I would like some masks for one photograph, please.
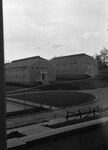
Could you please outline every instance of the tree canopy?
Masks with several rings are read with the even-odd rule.
[[[101,69],[104,67],[107,67],[108,59],[108,48],[104,47],[103,48],[100,52],[100,54],[97,54],[95,55],[95,59],[98,63],[98,68]]]

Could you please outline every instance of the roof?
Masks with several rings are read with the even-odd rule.
[[[18,61],[22,62],[20,61],[25,61],[37,59],[42,58],[39,56],[33,56],[35,57],[31,57],[20,59],[12,61],[13,62],[20,62]]]
[[[42,60],[46,60],[45,59],[40,57],[41,56],[34,56],[36,57],[31,57],[17,60],[13,61],[12,62],[7,64],[6,67],[6,68],[10,68],[23,67],[29,66],[33,64],[33,63],[42,59]]]
[[[51,60],[51,61],[55,60],[54,61],[62,59],[69,58],[73,60],[74,61],[75,60],[79,61],[81,59],[85,56],[89,56],[84,53],[80,53],[82,54],[69,55],[65,56],[56,57]]]

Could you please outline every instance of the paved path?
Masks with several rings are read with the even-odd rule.
[[[25,105],[35,107],[41,107],[42,106],[44,108],[51,109],[52,110],[56,110],[60,108],[56,107],[43,104],[41,104],[37,103],[24,100],[12,98],[10,97],[6,97],[6,100],[13,102],[19,103]],[[17,95],[17,94],[16,93],[16,95]]]
[[[17,117],[12,119],[8,119],[7,122],[7,129],[15,127],[27,125],[41,122],[45,122],[53,119],[58,119],[62,118],[66,119],[67,111],[74,112],[74,113],[78,113],[78,109],[79,107],[67,107],[69,108],[58,109],[47,112],[44,112],[31,115],[27,116],[22,116],[17,118]],[[80,108],[82,111],[88,111],[90,107],[93,108],[97,106],[97,103],[93,104],[95,103],[91,104],[87,106],[80,106]],[[76,117],[71,117],[71,119],[74,118]],[[80,117],[78,116],[77,116],[78,118]]]

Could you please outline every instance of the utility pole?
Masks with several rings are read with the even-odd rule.
[[[4,75],[5,77],[4,70],[4,46],[3,31],[3,11],[2,0],[0,0],[0,150],[5,150],[7,149],[6,134],[6,106],[5,91],[5,79]]]

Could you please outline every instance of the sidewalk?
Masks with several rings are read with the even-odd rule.
[[[24,100],[18,99],[7,97],[6,96],[6,100],[13,102],[18,103],[29,106],[34,107],[41,107],[53,110],[55,110],[60,109],[56,107],[43,104],[39,103],[41,104],[37,103],[36,103]]]

